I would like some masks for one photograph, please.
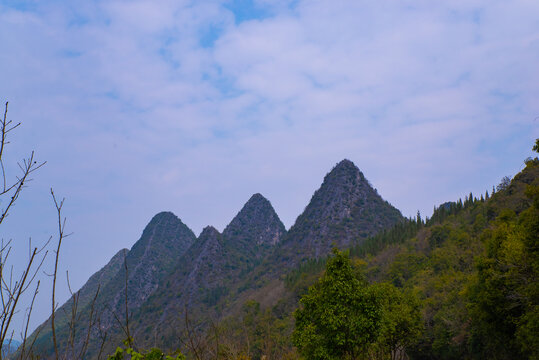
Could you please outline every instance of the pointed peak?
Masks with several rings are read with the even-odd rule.
[[[284,226],[280,220],[269,200],[264,197],[260,193],[256,193],[249,199],[223,232],[225,238],[239,246],[254,246],[262,244],[273,245],[279,241],[281,237],[285,232]]]
[[[256,193],[251,196],[251,197],[248,201],[248,202],[255,201],[268,201],[263,195],[259,193]]]
[[[218,230],[214,227],[210,225],[205,227],[204,228],[199,237],[199,238],[206,237],[220,236],[220,234]]]
[[[362,181],[366,180],[364,176],[357,166],[351,161],[346,158],[335,165],[331,171],[324,177],[324,182],[332,181],[330,180],[335,179],[356,179]]]
[[[259,193],[254,193],[249,199],[246,203],[243,208],[244,209],[250,206],[262,205],[263,206],[269,206],[271,207],[269,200]]]
[[[250,198],[245,204],[240,211],[232,221],[233,222],[238,219],[243,218],[251,218],[252,216],[259,217],[277,217],[274,209],[269,200],[259,193],[254,193]]]
[[[187,227],[175,214],[169,211],[162,211],[153,216],[153,217],[147,225],[144,230],[144,232],[154,231],[157,228],[164,226],[178,226]]]
[[[348,172],[361,173],[361,172],[357,166],[351,161],[347,159],[343,159],[343,160],[336,164],[333,168],[330,173],[339,172]]]
[[[262,216],[271,217],[276,216],[275,212],[269,200],[259,193],[256,193],[252,195],[232,221],[233,223],[236,219],[248,217],[249,218],[252,216]]]
[[[164,220],[171,220],[178,219],[176,215],[173,213],[169,211],[162,211],[164,212],[160,212],[155,215],[154,216],[151,221]]]
[[[357,168],[356,166],[351,160],[347,159],[343,159],[343,160],[336,164],[335,168],[340,167],[348,167]]]

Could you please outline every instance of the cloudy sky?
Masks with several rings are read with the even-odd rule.
[[[383,197],[409,217],[418,211],[429,216],[435,204],[491,189],[504,176],[519,172],[539,131],[539,4],[536,0],[376,1],[231,0],[163,1],[36,1],[0,0],[0,101],[9,101],[8,118],[21,123],[3,159],[9,169],[32,150],[47,164],[35,176],[1,229],[1,237],[14,240],[13,262],[24,263],[28,238],[39,244],[55,232],[55,215],[49,188],[67,199],[64,211],[70,236],[62,247],[61,274],[69,269],[72,286],[78,288],[122,247],[131,247],[155,212],[171,210],[198,234],[208,223],[222,230],[252,194],[258,191],[268,198],[287,227],[291,226],[329,170],[344,157],[354,161]],[[33,324],[48,317],[50,280],[46,276]],[[68,292],[62,284],[59,299],[65,300]]]

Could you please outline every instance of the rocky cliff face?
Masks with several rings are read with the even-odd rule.
[[[140,317],[140,328],[148,328],[149,324],[158,324],[162,326],[174,324],[177,330],[185,325],[182,316],[186,310],[193,316],[218,316],[215,306],[228,296],[239,280],[245,277],[273,247],[281,238],[285,232],[285,228],[268,200],[259,194],[254,194],[221,234],[214,228],[209,226],[204,229],[197,240],[179,261],[175,270],[162,281],[159,290],[150,298],[148,307],[152,309],[161,309],[161,313],[154,312]],[[143,333],[141,337],[151,339],[151,333]]]
[[[180,257],[185,253],[196,240],[194,233],[171,212],[163,212],[154,216],[144,230],[142,235],[126,256],[128,289],[128,303],[131,308],[137,308],[157,289],[160,279],[172,270]],[[120,309],[124,302],[126,272],[123,266],[104,291],[114,294],[109,306],[114,309]]]
[[[82,308],[92,302],[97,293],[98,289],[101,291],[118,273],[124,265],[124,258],[129,251],[128,249],[122,249],[116,253],[106,265],[100,270],[91,276],[85,284],[79,291],[78,300],[78,307]],[[71,300],[58,309],[59,316],[63,316],[66,312],[70,313],[71,309],[70,308],[72,302]]]
[[[174,280],[174,288],[179,290],[178,294],[184,298],[184,305],[190,307],[194,301],[201,299],[196,299],[197,295],[202,295],[202,299],[206,297],[225,280],[226,275],[223,271],[228,257],[224,249],[222,236],[213,226],[206,226],[195,243],[184,257],[185,265],[180,267],[181,274],[177,272],[178,273],[170,278]]]
[[[223,233],[227,247],[235,250],[245,256],[255,260],[260,258],[266,255],[266,250],[280,242],[281,239],[286,232],[285,228],[269,201],[258,193],[253,195],[225,229]]]
[[[333,246],[342,248],[347,247],[393,225],[402,218],[401,213],[378,195],[358,168],[350,160],[342,160],[325,177],[321,186],[314,194],[309,204],[286,235],[281,248],[279,254],[293,263],[305,258],[318,258],[328,254]]]

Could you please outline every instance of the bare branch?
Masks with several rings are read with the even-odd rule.
[[[51,194],[57,211],[58,221],[58,242],[57,249],[55,255],[55,263],[53,277],[52,300],[52,304],[51,325],[53,336],[53,340],[56,360],[58,360],[59,356],[56,333],[55,324],[55,313],[57,304],[56,303],[55,296],[56,282],[57,276],[59,255],[62,241],[64,237],[65,221],[65,217],[62,222],[62,215],[61,211],[65,199],[62,199],[59,203],[57,200],[52,189],[51,190]]]

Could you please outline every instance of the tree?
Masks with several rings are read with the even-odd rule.
[[[5,241],[2,237],[0,248],[0,293],[1,297],[0,316],[0,360],[11,348],[11,340],[14,334],[11,324],[15,315],[18,311],[23,297],[33,283],[40,269],[46,255],[45,248],[47,244],[40,248],[30,245],[29,257],[20,274],[14,274],[13,267],[9,267],[9,256],[11,252],[11,240]],[[13,176],[8,170],[14,167],[5,163],[6,150],[11,133],[20,126],[20,123],[14,123],[7,118],[8,105],[6,101],[4,114],[0,121],[0,169],[1,173],[0,196],[0,225],[4,222],[24,189],[31,180],[30,175],[44,165],[44,163],[38,163],[34,158],[33,150],[29,156],[16,164],[21,172]],[[39,280],[34,288],[30,306],[25,313],[25,326],[21,335],[23,342],[21,346],[23,353],[27,345],[25,341],[28,331],[30,318],[34,302],[39,289]],[[9,350],[4,352],[4,347]]]
[[[414,293],[400,289],[389,283],[383,283],[374,285],[378,293],[382,308],[382,314],[380,330],[380,336],[375,347],[381,350],[383,357],[389,356],[392,360],[405,359],[405,349],[417,341],[422,332],[423,328],[421,313],[421,304],[418,298]]]
[[[534,149],[532,150],[539,153],[539,138],[537,139],[536,140],[536,141],[532,149]]]
[[[501,212],[492,228],[486,229],[482,237],[486,244],[487,256],[477,259],[477,278],[471,288],[469,308],[472,316],[471,333],[471,343],[474,353],[483,358],[511,359],[516,358],[539,359],[539,287],[536,282],[539,275],[539,250],[537,238],[539,231],[539,185],[529,184],[525,192],[533,204],[517,216],[512,210],[505,210]]]
[[[498,191],[506,190],[509,186],[511,182],[511,177],[507,176],[504,176],[501,180],[500,184],[497,185],[496,190],[496,191],[500,192]]]
[[[380,330],[381,308],[376,293],[372,288],[367,286],[366,281],[355,276],[347,253],[334,249],[333,256],[329,258],[324,275],[318,280],[300,300],[301,306],[294,313],[296,323],[292,339],[302,355],[309,359],[358,359],[362,353],[367,352],[367,347],[377,339]]]

